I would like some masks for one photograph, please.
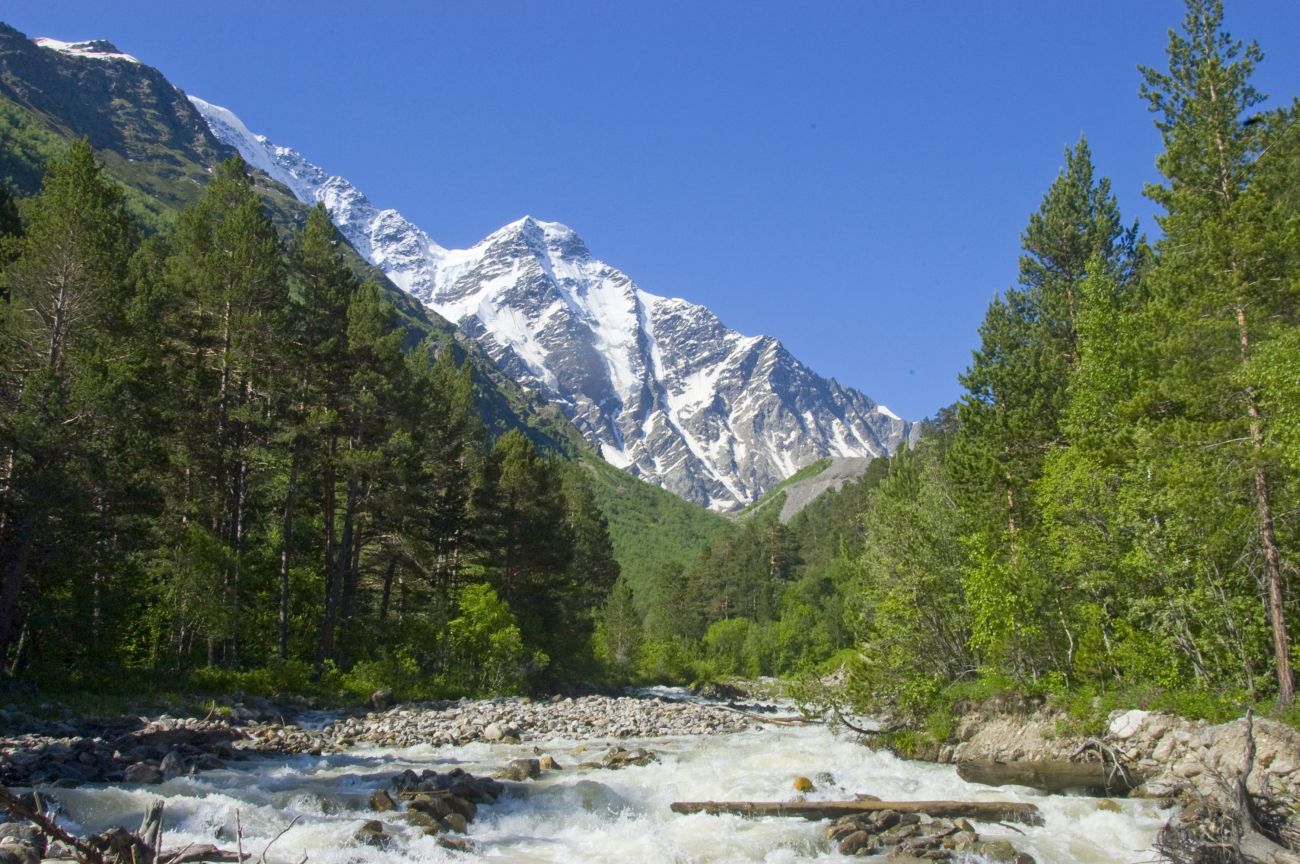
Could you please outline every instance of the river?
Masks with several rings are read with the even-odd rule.
[[[269,848],[269,864],[298,864],[305,854],[313,864],[395,864],[408,861],[603,862],[610,864],[845,861],[821,835],[825,824],[794,819],[743,820],[738,817],[672,814],[669,803],[679,800],[785,800],[793,797],[793,778],[807,775],[817,787],[808,799],[848,799],[860,791],[888,799],[1020,800],[1036,803],[1046,816],[1044,826],[1010,828],[983,823],[978,826],[983,839],[1005,838],[1043,864],[1153,861],[1155,835],[1169,814],[1150,800],[1120,800],[1120,813],[1099,809],[1094,799],[995,789],[963,782],[952,767],[909,761],[869,749],[822,726],[766,726],[739,733],[579,742],[570,740],[393,749],[361,747],[333,755],[257,759],[144,788],[92,786],[56,791],[65,825],[79,831],[98,831],[116,823],[135,828],[148,801],[166,798],[165,847],[206,842],[233,849],[242,830],[243,848],[255,856],[294,819],[298,820]],[[536,755],[534,747],[555,757],[562,768],[525,784],[526,794],[481,807],[469,833],[475,850],[468,854],[449,851],[390,814],[371,814],[367,797],[404,768],[446,770],[459,766],[475,774],[490,774],[511,759]],[[576,770],[577,762],[595,761],[613,745],[646,747],[661,755],[658,763],[623,768]],[[350,838],[364,820],[381,817],[395,840],[385,851],[353,843]]]

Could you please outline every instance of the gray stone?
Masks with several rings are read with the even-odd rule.
[[[27,844],[11,840],[0,842],[0,864],[40,864],[41,856],[35,848]]]
[[[187,769],[183,758],[178,750],[172,750],[161,761],[159,767],[163,780],[166,781],[185,774]]]
[[[540,760],[533,758],[511,760],[499,774],[500,778],[516,781],[522,781],[535,778],[541,774]]]
[[[126,767],[123,776],[124,782],[131,784],[157,784],[163,782],[164,778],[162,771],[157,767],[143,762],[139,762]]]
[[[377,820],[367,820],[355,831],[353,839],[361,843],[378,848],[386,848],[390,840],[389,836],[385,833],[383,824]]]

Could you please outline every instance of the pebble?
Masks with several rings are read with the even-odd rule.
[[[36,732],[0,738],[0,784],[15,786],[96,783],[157,784],[186,774],[219,768],[253,753],[290,754],[336,752],[361,744],[398,748],[419,745],[450,745],[481,741],[508,743],[555,738],[579,740],[735,733],[751,726],[747,717],[714,704],[667,700],[661,697],[583,696],[534,701],[524,696],[411,704],[339,717],[316,730],[281,721],[277,710],[252,711],[239,705],[214,718],[125,718],[114,721],[61,722]],[[638,763],[645,756],[635,749],[627,756],[613,756],[614,767]]]

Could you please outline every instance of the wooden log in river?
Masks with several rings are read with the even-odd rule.
[[[974,761],[958,763],[957,770],[959,776],[965,781],[995,786],[1008,785],[1020,785],[1051,793],[1057,793],[1069,790],[1081,790],[1109,796],[1125,796],[1146,779],[1131,768],[1118,768],[1112,763],[1090,762],[1074,762],[1063,760],[1028,760],[1024,761]]]
[[[753,817],[770,816],[800,817],[811,820],[835,819],[845,816],[890,810],[901,813],[917,813],[936,817],[953,818],[962,817],[979,821],[1006,822],[1012,821],[1035,825],[1042,824],[1042,817],[1034,804],[1005,801],[977,802],[953,801],[856,801],[725,802],[675,802],[671,804],[672,811],[678,813],[734,814]]]

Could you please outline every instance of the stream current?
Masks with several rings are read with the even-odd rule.
[[[691,864],[709,862],[828,862],[875,860],[840,856],[822,834],[826,823],[795,819],[673,814],[668,805],[679,800],[790,800],[796,775],[811,778],[816,786],[808,800],[847,800],[860,791],[888,800],[1013,800],[1037,803],[1046,821],[1039,827],[977,824],[982,839],[1007,839],[1042,864],[1156,861],[1152,843],[1169,813],[1150,800],[1119,800],[1120,813],[1099,809],[1094,798],[1043,795],[1018,787],[997,789],[961,781],[953,767],[904,760],[868,749],[822,726],[765,726],[734,734],[576,741],[560,739],[509,744],[474,743],[460,746],[355,749],[335,754],[255,759],[146,788],[99,786],[55,790],[64,824],[75,831],[97,832],[117,823],[135,829],[148,802],[160,797],[166,800],[164,847],[206,842],[234,850],[238,839],[255,860],[274,837],[294,822],[266,853],[268,864],[298,864],[305,854],[311,864],[391,864],[414,861],[556,862],[560,864]],[[563,768],[521,785],[524,794],[503,796],[496,805],[481,806],[468,835],[475,847],[469,854],[446,850],[393,813],[373,814],[367,804],[371,791],[385,787],[403,769],[446,771],[458,766],[477,775],[491,774],[513,758],[531,757],[537,752],[552,755]],[[649,748],[660,756],[657,763],[618,769],[576,769],[578,762],[595,761],[612,746]],[[353,842],[352,835],[365,820],[380,818],[394,841],[384,851]]]

